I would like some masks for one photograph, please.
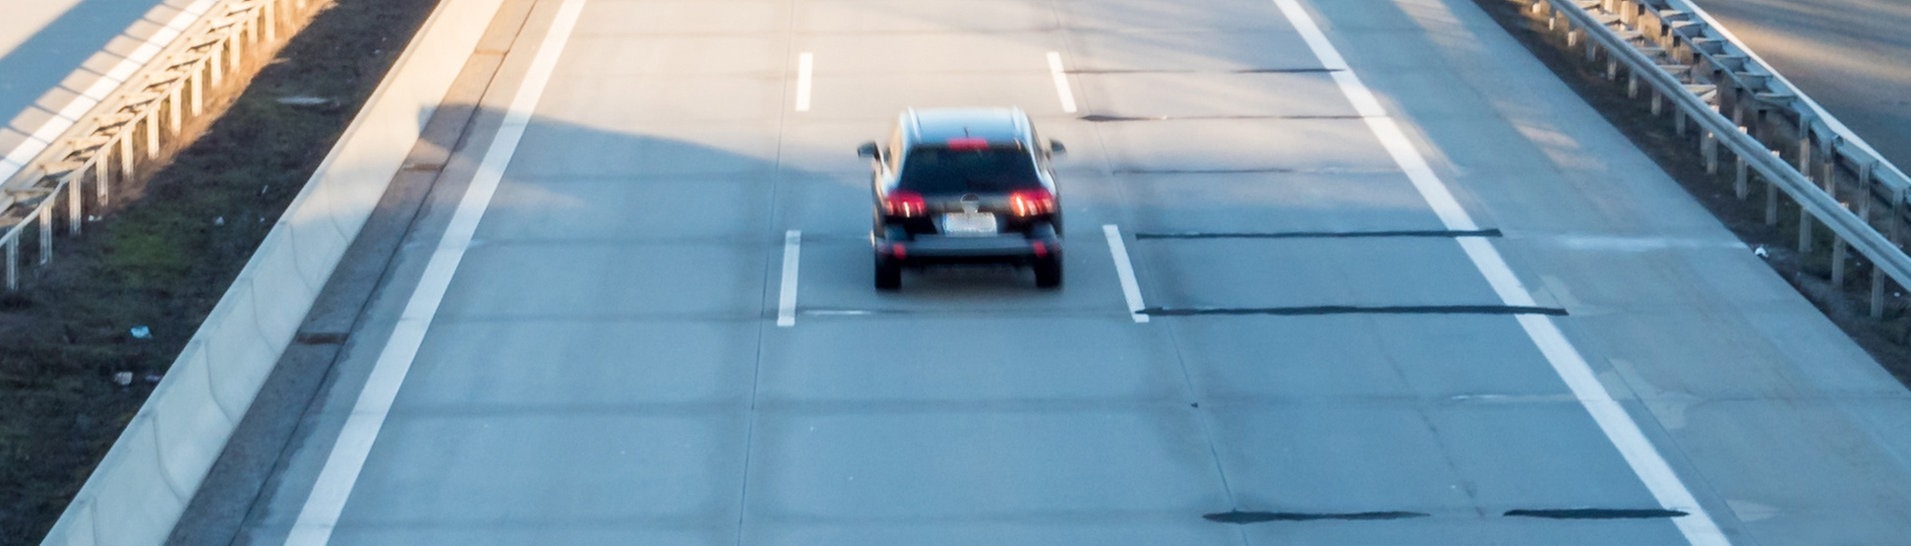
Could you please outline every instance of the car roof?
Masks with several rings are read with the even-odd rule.
[[[903,122],[912,143],[941,142],[959,138],[981,138],[993,144],[1019,142],[1024,141],[1029,133],[1027,115],[1018,108],[943,108],[911,109],[905,112]]]

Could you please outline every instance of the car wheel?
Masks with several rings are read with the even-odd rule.
[[[1063,281],[1063,267],[1061,261],[1056,257],[1038,261],[1033,266],[1036,279],[1036,285],[1040,288],[1057,288],[1061,286]]]
[[[874,287],[879,290],[896,290],[901,288],[901,265],[892,260],[879,257],[875,260],[874,273]]]
[[[1034,239],[1054,239],[1059,238],[1061,234],[1059,226],[1053,223],[1043,222],[1032,226],[1029,231],[1029,238]]]

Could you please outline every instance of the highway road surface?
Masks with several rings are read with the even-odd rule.
[[[195,20],[210,2],[203,0],[10,0],[0,7],[0,121],[0,181],[12,175],[67,127],[128,75],[142,66],[151,53],[138,54],[141,49],[153,50],[165,46],[168,38]]]
[[[1806,2],[1763,0],[1693,0],[1769,64],[1902,170],[1911,164],[1911,40],[1902,29],[1911,24],[1911,3],[1887,0],[1825,0]]]
[[[533,6],[478,117],[317,401],[237,535],[241,544],[1873,544],[1902,541],[1911,516],[1911,396],[1469,0],[730,0],[532,0]],[[881,137],[902,107],[1020,105],[1071,152],[1057,164],[1067,221],[1067,287],[1039,292],[1027,271],[949,270],[906,275],[899,294],[871,289],[868,168],[855,145]]]

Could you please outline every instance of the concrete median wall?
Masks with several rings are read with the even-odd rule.
[[[447,92],[499,8],[503,0],[443,0],[337,144],[270,233],[42,543],[56,545],[150,545],[164,542],[310,309],[314,300],[419,138],[425,123]]]

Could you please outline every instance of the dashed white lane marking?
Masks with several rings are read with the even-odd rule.
[[[1518,315],[1519,324],[1661,506],[1689,514],[1673,521],[1689,543],[1701,545],[1726,545],[1730,542],[1634,421],[1597,378],[1579,352],[1561,332],[1551,317],[1539,315]],[[1295,28],[1324,67],[1333,71],[1334,80],[1385,148],[1448,229],[1473,231],[1478,227],[1397,124],[1353,72],[1298,0],[1272,0]],[[1517,306],[1535,305],[1530,295],[1491,243],[1480,237],[1460,237],[1459,244],[1505,304]]]
[[[96,106],[121,84],[149,62],[193,23],[199,20],[215,2],[211,0],[198,0],[177,13],[142,43],[91,84],[30,134],[28,138],[0,158],[0,181],[6,181],[24,168],[27,163],[51,146],[53,140],[77,123],[80,118]]]
[[[799,112],[806,112],[810,110],[811,104],[813,61],[813,54],[809,52],[803,52],[799,55],[795,106],[795,110]]]
[[[781,327],[792,327],[795,323],[801,236],[799,230],[788,230],[786,234],[777,325]]]
[[[1067,113],[1075,113],[1077,108],[1059,53],[1052,51],[1047,53],[1047,58],[1051,75],[1058,92],[1063,111]]]
[[[497,189],[547,85],[587,0],[565,0],[536,54],[496,134],[427,265],[418,284],[372,370],[286,541],[287,545],[312,546],[328,544],[368,456],[453,277],[471,241],[480,220]]]
[[[1148,315],[1140,312],[1145,308],[1130,258],[1121,235],[1117,227],[1113,225],[1104,225],[1103,228],[1119,278],[1121,286],[1133,320],[1137,323],[1147,323],[1151,319]]]

